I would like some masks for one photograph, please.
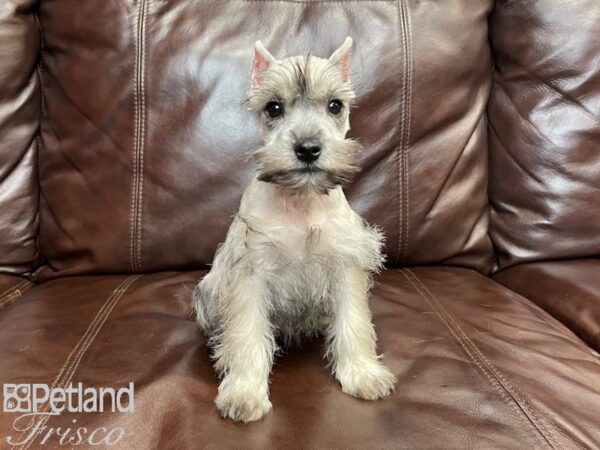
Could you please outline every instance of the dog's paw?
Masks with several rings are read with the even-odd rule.
[[[389,369],[377,360],[368,362],[354,363],[337,372],[337,377],[341,384],[343,392],[356,397],[367,400],[374,400],[388,396],[394,390],[394,386],[396,379]]]
[[[267,389],[250,389],[240,386],[235,383],[227,384],[219,386],[219,392],[215,400],[216,406],[222,417],[236,421],[246,423],[256,421],[260,419],[272,409],[272,405],[268,397]]]

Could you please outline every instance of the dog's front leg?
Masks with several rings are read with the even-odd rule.
[[[271,370],[275,348],[275,341],[268,318],[267,307],[267,291],[264,284],[257,275],[247,275],[238,281],[232,288],[222,329],[215,346],[216,369],[223,375],[215,402],[222,416],[236,421],[247,422],[256,421],[269,412],[272,406],[268,396],[268,378]]]
[[[334,317],[327,331],[327,354],[331,361],[334,374],[341,384],[343,392],[363,399],[374,400],[388,395],[393,389],[396,377],[380,362],[380,358],[376,352],[376,335],[371,319],[371,315],[368,304],[369,275],[358,267],[354,266],[345,270],[338,288],[338,296],[335,302]]]

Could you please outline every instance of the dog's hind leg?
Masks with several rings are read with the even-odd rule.
[[[213,280],[214,274],[209,272],[195,287],[193,295],[193,307],[196,314],[196,321],[207,338],[210,338],[214,331],[217,319],[216,314],[216,309],[218,305],[218,300],[214,297],[217,295]]]

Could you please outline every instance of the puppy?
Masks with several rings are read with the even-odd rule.
[[[350,76],[352,39],[348,38],[328,59],[311,56],[298,56],[277,60],[257,41],[247,104],[258,116],[265,144],[252,154],[257,164],[256,175],[244,192],[239,209],[223,243],[218,249],[211,270],[198,285],[194,293],[194,304],[199,325],[207,336],[221,380],[215,404],[223,417],[243,422],[256,421],[270,411],[269,376],[276,351],[307,336],[322,334],[326,341],[326,356],[344,392],[363,399],[372,400],[387,396],[393,389],[395,377],[381,362],[376,350],[376,337],[368,304],[372,275],[381,269],[384,259],[381,253],[383,236],[376,228],[368,225],[350,207],[341,188],[358,170],[360,144],[345,137],[350,128],[349,115],[354,97]]]

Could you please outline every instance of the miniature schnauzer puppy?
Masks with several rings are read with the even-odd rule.
[[[217,251],[211,270],[200,282],[194,291],[194,305],[199,325],[207,336],[221,381],[215,403],[223,417],[243,422],[256,421],[270,411],[269,376],[277,350],[306,336],[324,334],[326,341],[326,355],[344,392],[363,399],[374,400],[388,395],[394,386],[395,377],[381,362],[376,350],[376,337],[368,304],[372,275],[381,269],[384,259],[381,253],[383,236],[376,228],[368,225],[350,207],[341,188],[358,170],[360,144],[345,137],[350,128],[349,115],[354,97],[350,77],[351,40],[349,36],[328,60],[312,56],[298,56],[277,60],[257,41],[247,104],[258,115],[265,144],[253,154],[257,162],[257,173],[244,192],[239,209],[223,243]]]

